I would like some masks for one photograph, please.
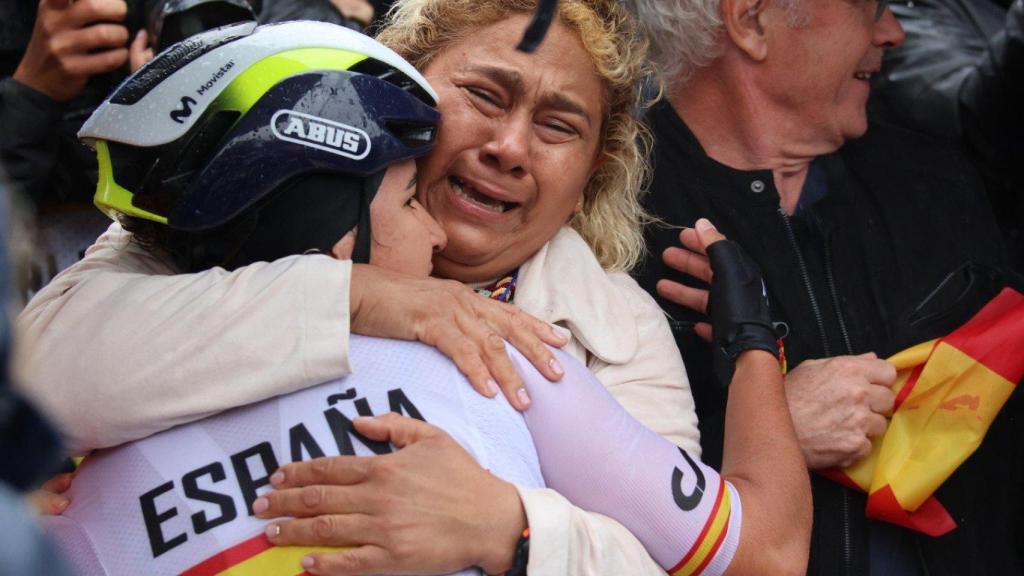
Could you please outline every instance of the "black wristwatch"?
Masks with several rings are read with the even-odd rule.
[[[529,545],[530,529],[526,528],[523,532],[517,543],[514,554],[512,566],[506,574],[506,576],[527,576],[527,567],[529,556]]]

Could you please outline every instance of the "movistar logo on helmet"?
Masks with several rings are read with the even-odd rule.
[[[279,139],[322,150],[356,160],[361,160],[369,154],[371,146],[368,134],[359,128],[303,113],[290,110],[279,110],[273,116],[270,123],[273,134]]]

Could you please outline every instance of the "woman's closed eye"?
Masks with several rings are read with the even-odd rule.
[[[580,137],[582,133],[577,127],[570,123],[560,119],[550,118],[545,118],[535,119],[535,125],[537,126],[538,134],[542,140],[552,143],[562,143],[572,141]]]
[[[564,122],[557,120],[548,120],[541,123],[546,128],[567,135],[578,135],[576,128]]]
[[[499,96],[488,90],[482,88],[470,86],[466,88],[466,89],[476,101],[488,106],[500,109],[505,109],[505,107]]]

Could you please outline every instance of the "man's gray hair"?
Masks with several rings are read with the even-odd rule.
[[[688,79],[697,68],[707,65],[721,54],[720,36],[722,29],[722,20],[720,12],[720,0],[627,0],[626,4],[636,14],[649,36],[651,44],[651,59],[665,85],[669,86]]]
[[[637,17],[648,35],[651,44],[650,57],[664,86],[671,87],[690,78],[696,69],[708,65],[722,53],[721,37],[723,26],[719,0],[626,0],[626,4]],[[779,6],[787,12],[786,24],[793,29],[808,25],[809,17],[801,0],[776,0]]]

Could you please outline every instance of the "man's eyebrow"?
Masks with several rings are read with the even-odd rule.
[[[484,75],[501,84],[510,90],[521,95],[525,90],[525,83],[518,71],[501,67],[485,65],[470,66],[469,71]],[[587,123],[588,127],[592,124],[592,120],[583,105],[561,93],[551,92],[541,97],[541,104],[557,110],[581,116]]]
[[[412,176],[405,189],[407,190],[415,187],[417,183],[418,173],[419,172],[414,172]]]

